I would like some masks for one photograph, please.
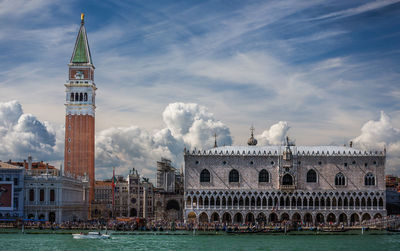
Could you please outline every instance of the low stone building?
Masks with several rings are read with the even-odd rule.
[[[89,200],[88,194],[89,190],[88,177],[73,177],[68,174],[64,175],[62,171],[42,162],[33,163],[31,157],[28,157],[28,162],[22,162],[26,169],[24,180],[24,216],[29,219],[42,220],[59,223],[65,221],[88,220]]]

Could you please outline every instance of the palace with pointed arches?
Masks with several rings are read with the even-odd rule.
[[[253,136],[249,139],[248,146],[231,146],[217,147],[204,151],[195,150],[193,151],[185,150],[184,158],[185,162],[185,194],[185,203],[184,216],[186,222],[214,222],[231,224],[261,222],[265,224],[287,221],[302,223],[310,225],[317,225],[321,223],[355,225],[371,219],[386,216],[385,199],[385,167],[386,151],[366,151],[344,146],[299,146],[291,145],[288,140],[285,146],[256,146],[257,142]]]

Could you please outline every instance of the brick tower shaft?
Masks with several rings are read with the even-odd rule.
[[[96,86],[94,82],[94,66],[92,62],[83,16],[82,14],[81,24],[75,44],[74,50],[69,65],[68,81],[65,85],[66,89],[66,99],[65,144],[65,155],[64,159],[65,173],[77,177],[85,177],[89,179],[89,203],[93,201],[94,197],[95,168],[95,96]]]

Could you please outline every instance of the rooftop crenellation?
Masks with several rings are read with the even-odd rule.
[[[272,156],[281,155],[284,151],[287,146],[225,146],[204,150],[200,150],[196,149],[192,150],[186,150],[184,155],[230,155],[228,156],[237,155],[247,155]],[[318,155],[323,156],[386,156],[386,151],[371,150],[367,151],[350,147],[340,146],[288,146],[294,155],[303,156],[314,156]]]

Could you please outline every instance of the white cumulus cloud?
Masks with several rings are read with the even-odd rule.
[[[125,127],[111,128],[101,131],[96,138],[96,175],[102,177],[109,177],[111,173],[111,167],[115,166],[118,174],[126,174],[128,170],[134,167],[140,171],[142,175],[149,176],[154,176],[156,161],[163,157],[169,158],[175,160],[174,156],[168,146],[168,142],[158,142],[154,140],[155,137],[139,127],[132,126],[130,127]]]
[[[353,139],[354,145],[364,149],[382,149],[386,146],[387,152],[386,173],[391,173],[398,174],[400,165],[400,129],[393,126],[390,118],[385,112],[381,111],[380,117],[378,121],[371,120],[367,122],[362,126],[361,130],[361,134],[357,137]]]
[[[140,171],[143,175],[150,177],[154,177],[156,168],[156,163],[161,157],[170,158],[178,169],[183,165],[183,151],[185,147],[190,148],[208,148],[213,146],[214,142],[214,133],[217,133],[218,142],[229,145],[232,144],[229,128],[221,122],[215,119],[213,114],[209,112],[206,107],[192,103],[171,103],[165,109],[163,113],[163,120],[166,127],[151,133],[136,126],[111,128],[101,131],[96,138],[96,171],[98,175],[104,177],[110,174],[111,166],[117,166],[117,173],[126,174],[128,170],[134,167]]]
[[[192,103],[171,103],[165,109],[162,115],[165,127],[151,132],[137,126],[123,127],[113,127],[96,133],[96,178],[105,178],[110,177],[113,165],[117,168],[117,173],[125,175],[133,167],[139,170],[141,174],[153,179],[156,171],[156,162],[162,157],[171,159],[176,167],[180,168],[183,164],[183,151],[185,147],[191,149],[204,149],[211,148],[214,143],[214,133],[216,133],[219,146],[232,144],[230,130],[225,124],[218,120],[214,116],[206,107]],[[4,161],[11,159],[20,160],[25,159],[29,153],[36,159],[52,162],[62,162],[64,147],[64,129],[62,125],[57,126],[41,120],[32,115],[24,113],[21,105],[18,101],[0,102],[0,159]],[[367,122],[362,126],[360,135],[352,140],[355,146],[367,149],[383,149],[386,145],[387,151],[387,158],[386,173],[399,174],[400,156],[400,129],[393,126],[390,117],[382,111],[379,120],[372,120]],[[280,121],[256,136],[260,145],[280,145],[284,141],[290,127],[286,121]]]
[[[290,128],[287,122],[285,121],[279,121],[279,122],[273,125],[268,129],[264,131],[259,135],[256,136],[259,145],[281,145],[285,140],[287,133]]]
[[[41,121],[31,114],[24,114],[21,105],[18,101],[11,101],[9,102],[0,103],[0,158],[4,161],[11,159],[22,160],[20,159],[25,158],[30,154],[37,159],[44,160],[58,160],[62,159],[63,138],[63,132],[62,128],[53,127],[50,123]]]
[[[154,177],[155,173],[156,161],[163,157],[171,159],[176,167],[180,168],[183,164],[183,148],[208,148],[213,146],[215,132],[219,143],[228,145],[232,144],[229,128],[220,121],[216,120],[206,107],[192,103],[171,103],[165,109],[162,116],[166,127],[151,133],[144,129],[136,126],[124,127],[114,127],[100,131],[96,135],[96,177],[101,178],[110,177],[111,169],[115,165],[119,174],[127,174],[128,170],[134,167],[147,177]],[[53,162],[63,162],[64,150],[64,127],[41,121],[31,114],[24,114],[21,104],[17,101],[8,102],[0,103],[0,159],[5,161],[9,159],[20,160],[25,159],[30,153],[35,159]]]
[[[209,112],[206,107],[193,103],[170,103],[165,109],[163,113],[163,120],[166,126],[166,129],[171,132],[172,137],[183,142],[188,148],[205,148],[212,147],[214,142],[214,134],[217,134],[217,140],[220,145],[230,145],[232,141],[229,128],[222,123],[222,122],[215,119],[213,114]]]

